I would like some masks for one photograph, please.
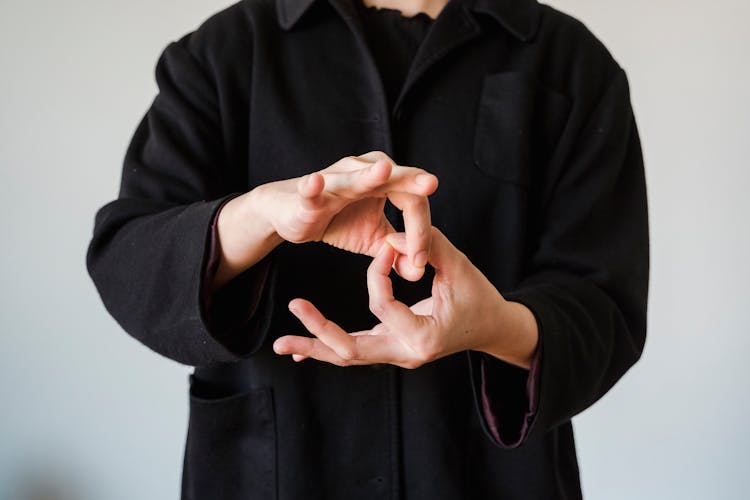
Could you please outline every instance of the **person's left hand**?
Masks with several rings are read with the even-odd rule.
[[[370,309],[381,322],[372,329],[349,334],[327,318],[310,302],[299,298],[291,301],[288,308],[316,338],[288,335],[275,340],[274,349],[278,354],[291,354],[297,362],[308,357],[341,366],[387,363],[411,369],[459,351],[474,350],[486,352],[515,365],[528,369],[538,340],[537,324],[533,314],[523,305],[505,300],[489,281],[440,231],[432,227],[432,247],[429,262],[435,269],[431,296],[409,307],[394,298],[389,273],[397,254],[406,254],[406,242],[404,233],[390,234],[367,270],[367,283],[370,300]]]

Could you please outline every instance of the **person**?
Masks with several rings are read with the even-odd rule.
[[[183,466],[182,499],[339,499],[582,498],[571,418],[600,399],[640,357],[645,341],[648,274],[648,223],[643,161],[625,73],[605,48],[579,21],[532,0],[243,0],[209,18],[199,28],[165,47],[155,70],[159,92],[136,131],[125,156],[119,197],[98,210],[86,266],[108,310],[128,333],[161,355],[196,368],[190,378],[190,415]]]

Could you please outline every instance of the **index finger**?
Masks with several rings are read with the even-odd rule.
[[[422,196],[427,196],[433,193],[437,188],[438,182],[436,176],[420,168],[398,165],[388,160],[380,160],[371,164],[365,164],[355,159],[351,159],[350,162],[356,162],[358,168],[343,168],[337,171],[323,171],[319,172],[325,179],[326,192],[336,196],[351,199],[358,199],[375,195],[384,196],[391,192],[402,192]]]
[[[406,243],[406,252],[411,269],[404,269],[403,262],[398,262],[400,265],[398,270],[402,277],[415,281],[421,278],[424,273],[424,269],[430,257],[432,234],[431,212],[429,202],[426,197],[403,193],[389,193],[388,198],[398,209],[402,210],[403,214]]]
[[[422,326],[421,317],[417,316],[408,306],[394,298],[392,284],[389,275],[395,256],[395,251],[391,245],[385,242],[377,256],[373,260],[367,270],[367,286],[370,299],[370,308],[373,314],[385,325],[393,331],[408,332],[418,329]]]

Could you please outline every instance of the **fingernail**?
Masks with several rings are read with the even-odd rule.
[[[415,179],[418,184],[426,187],[431,185],[433,181],[433,176],[429,174],[418,174]]]
[[[425,251],[421,251],[415,256],[414,261],[414,265],[417,267],[421,267],[419,268],[425,267],[428,261],[428,253]]]

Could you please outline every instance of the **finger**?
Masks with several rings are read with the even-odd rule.
[[[433,312],[434,299],[431,296],[412,305],[410,308],[415,314],[423,316],[431,316]]]
[[[407,250],[406,235],[402,232],[395,232],[387,234],[386,239],[387,243],[393,247],[397,253],[402,254],[406,254]]]
[[[444,272],[449,272],[452,267],[458,262],[458,259],[465,256],[461,251],[456,248],[440,230],[433,226],[431,229],[431,248],[430,257],[428,262],[437,270]],[[399,253],[406,251],[407,245],[407,236],[403,233],[391,233],[386,236],[386,242],[394,248]]]
[[[398,165],[392,158],[382,151],[372,151],[355,157],[358,159],[373,162],[384,159],[392,162],[394,166],[389,182],[385,187],[389,191],[402,191],[420,195],[427,196],[431,194],[437,189],[438,183],[437,177],[422,169],[409,166]]]
[[[382,151],[376,151],[370,151],[366,153],[356,156],[356,158],[365,161],[371,162],[373,163],[379,160],[385,159],[392,160],[389,155]]]
[[[334,351],[319,339],[300,336],[289,335],[278,338],[274,343],[273,348],[276,353],[282,355],[292,355],[296,362],[307,358],[311,358],[334,364],[341,365],[346,363]]]
[[[413,195],[405,193],[390,193],[388,197],[393,204],[403,212],[406,240],[406,253],[415,269],[419,270],[419,278],[423,274],[425,266],[429,260],[432,232],[431,216],[429,203],[427,197]]]
[[[394,270],[402,277],[414,281],[420,279],[425,269],[416,269],[411,262],[407,254],[406,239],[406,234],[402,232],[400,233],[392,232],[386,235],[386,241],[396,250],[396,255],[393,266]]]
[[[302,199],[303,208],[313,209],[318,208],[323,202],[321,195],[325,188],[325,181],[324,176],[317,172],[313,172],[300,178],[297,184],[297,190]]]
[[[391,176],[394,164],[390,161],[386,160],[381,160],[367,166],[353,170],[349,170],[336,172],[324,172],[321,174],[325,177],[326,191],[329,195],[349,199],[359,199],[367,195],[377,194],[383,195],[385,191],[381,189],[388,181]]]
[[[297,336],[288,336],[280,337],[274,344],[274,350],[277,354],[284,355],[291,354],[293,359],[298,362],[310,358],[340,366],[352,366],[387,363],[400,365],[402,359],[406,359],[403,355],[399,355],[391,339],[374,335],[367,332],[358,332],[356,338],[359,344],[358,348],[365,354],[361,359],[348,360],[338,356],[334,350],[325,344],[321,339]]]
[[[425,268],[416,268],[411,262],[408,255],[405,253],[398,253],[394,261],[393,268],[399,276],[409,281],[415,282],[422,278],[424,274]]]
[[[403,255],[399,252],[405,251],[406,245],[406,237],[404,233],[392,233],[387,235],[386,242],[392,246],[397,253],[396,261],[398,262],[398,257]],[[413,305],[409,308],[417,315],[428,316],[432,314],[433,302],[432,298],[428,297]]]
[[[364,162],[354,157],[349,157],[341,160],[341,165],[336,164],[320,172],[325,177],[326,189],[331,195],[353,199],[358,199],[364,196],[383,196],[390,192],[404,192],[427,197],[437,189],[438,182],[436,177],[422,169],[414,167],[397,165],[394,161],[387,157],[379,159],[373,163]]]
[[[328,319],[309,301],[302,299],[295,299],[290,302],[289,307],[290,311],[299,319],[308,331],[317,337],[330,348],[341,358],[348,361],[358,359],[357,347],[353,338],[336,324]]]
[[[412,183],[417,185],[405,190],[410,193],[414,189],[425,192],[414,192],[414,194],[420,194],[426,196],[430,195],[437,189],[438,183],[437,177],[430,173],[422,169],[409,166],[403,166],[396,163],[392,158],[382,151],[372,151],[358,156],[349,156],[341,159],[332,165],[322,171],[323,173],[332,172],[349,172],[358,170],[381,161],[386,161],[390,163],[394,166],[388,185],[383,187],[390,191],[401,191],[405,184]]]
[[[356,156],[354,155],[347,156],[342,158],[320,172],[326,173],[331,172],[341,172],[352,171],[364,168],[373,164],[379,160],[391,160],[389,156],[384,153],[374,151],[365,154]]]
[[[431,240],[432,244],[429,262],[435,269],[444,273],[450,273],[451,269],[455,268],[461,258],[465,258],[465,255],[453,245],[447,237],[436,227],[431,227],[431,233],[432,237]]]
[[[384,243],[378,255],[374,258],[367,271],[367,284],[370,301],[370,308],[374,315],[395,332],[418,329],[421,325],[418,317],[404,304],[394,299],[392,285],[389,275],[395,256],[395,250],[389,244]]]
[[[438,186],[438,180],[436,176],[420,168],[395,164],[389,179],[381,188],[385,192],[403,192],[421,196],[428,196],[434,193]]]

